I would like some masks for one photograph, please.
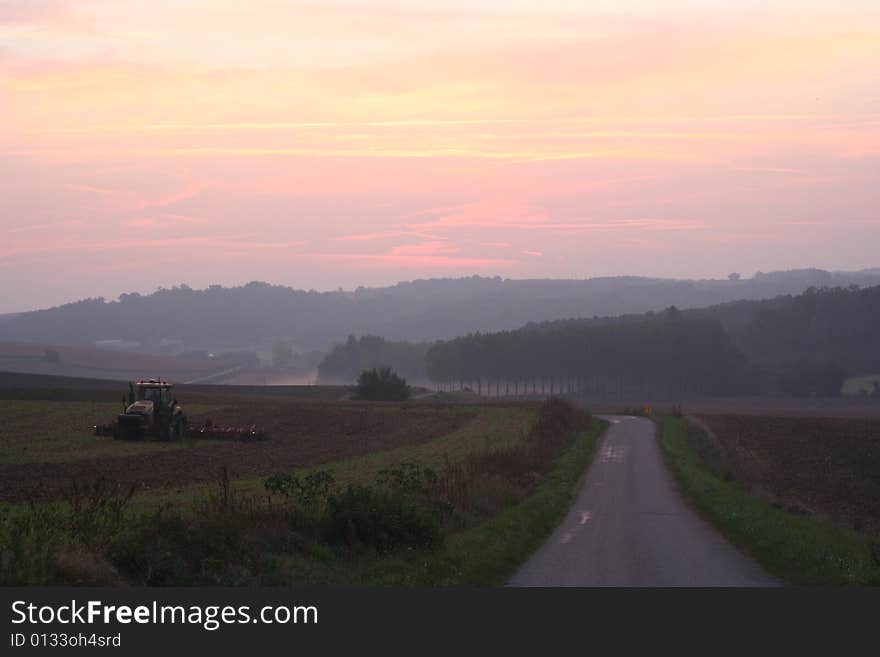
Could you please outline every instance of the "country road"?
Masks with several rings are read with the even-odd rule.
[[[729,543],[683,501],[672,477],[665,467],[655,437],[655,424],[647,419],[625,416],[607,416],[610,425],[576,500],[566,518],[545,543],[511,578],[510,586],[771,586],[779,584]]]

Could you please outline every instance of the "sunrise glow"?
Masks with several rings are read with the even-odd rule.
[[[331,3],[264,0],[0,0],[0,313],[35,308],[83,297],[175,285],[241,284],[254,279],[326,290],[436,276],[580,277],[621,274],[705,277],[804,266],[852,269],[877,265],[880,226],[880,6],[870,1],[737,3],[692,0],[599,2],[337,0]]]

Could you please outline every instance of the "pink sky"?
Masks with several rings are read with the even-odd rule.
[[[196,287],[261,280],[315,289],[384,284],[433,276],[579,277],[622,274],[699,277],[810,266],[847,270],[880,265],[880,8],[874,0],[743,2],[704,0],[586,2],[507,0],[282,2],[278,0],[0,0],[0,313],[42,307],[88,296],[107,296],[183,283]]]

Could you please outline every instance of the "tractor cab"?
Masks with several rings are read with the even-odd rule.
[[[151,379],[147,381],[139,381],[136,385],[136,394],[135,401],[151,401],[154,406],[168,406],[171,402],[171,390],[174,388],[172,384]]]

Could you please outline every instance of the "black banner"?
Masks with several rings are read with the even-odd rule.
[[[645,642],[673,647],[709,632],[720,646],[746,645],[757,636],[806,640],[815,648],[828,640],[828,648],[849,645],[861,631],[870,632],[880,601],[880,590],[763,589],[759,590],[503,589],[452,589],[418,590],[302,588],[279,589],[207,589],[0,588],[4,632],[0,654],[18,655],[96,651],[105,654],[205,654],[267,655],[280,650],[296,653],[393,650],[414,654],[436,649],[472,654],[487,640],[493,647],[492,653],[505,649],[544,651],[552,646],[572,641],[586,650],[601,645],[622,647]]]

